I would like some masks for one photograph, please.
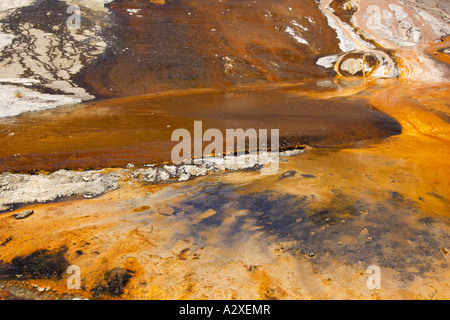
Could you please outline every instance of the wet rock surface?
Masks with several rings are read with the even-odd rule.
[[[101,28],[108,24],[106,13],[100,8],[85,3],[76,2],[77,6],[81,4],[83,29],[69,29],[67,22],[71,15],[67,13],[72,1],[39,0],[37,1],[19,1],[16,10],[10,10],[9,6],[0,8],[0,42],[1,56],[0,69],[2,73],[0,77],[0,91],[3,97],[0,103],[0,117],[14,116],[26,112],[53,108],[63,105],[80,103],[81,101],[90,100],[95,98],[74,82],[72,78],[87,64],[104,51],[106,45],[101,35]],[[104,0],[93,0],[94,4],[105,4]]]

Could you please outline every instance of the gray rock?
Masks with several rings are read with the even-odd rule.
[[[288,171],[287,171],[281,174],[280,177],[280,178],[295,177],[295,175],[298,173],[294,170],[290,170]]]
[[[24,219],[33,214],[35,212],[32,210],[27,210],[20,213],[12,215],[17,219]]]

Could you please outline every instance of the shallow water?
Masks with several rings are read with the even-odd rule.
[[[307,90],[317,92],[310,86],[300,84],[284,87],[256,87],[248,89],[193,91],[130,98],[106,100],[49,111],[36,112],[0,120],[0,142],[3,146],[0,152],[0,171],[54,170],[64,168],[105,168],[113,166],[126,166],[129,162],[138,165],[171,161],[171,150],[177,142],[171,142],[172,132],[178,128],[188,129],[194,138],[194,121],[203,121],[203,132],[210,128],[218,128],[225,135],[225,129],[267,129],[269,136],[272,129],[279,129],[281,147],[294,147],[298,145],[308,145],[312,147],[341,147],[365,140],[388,137],[402,132],[399,123],[385,114],[371,108],[366,99],[351,97],[321,99],[308,96]]]

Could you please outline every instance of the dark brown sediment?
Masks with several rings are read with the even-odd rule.
[[[233,85],[329,77],[333,73],[315,64],[319,56],[340,53],[335,31],[330,27],[314,0],[296,1],[289,0],[275,1],[208,1],[178,0],[168,1],[163,5],[156,4],[151,1],[138,1],[120,0],[109,5],[112,16],[119,22],[104,30],[105,37],[113,44],[97,62],[86,67],[76,78],[77,82],[91,89],[91,93],[101,97],[119,97],[178,89],[197,88],[221,88]],[[286,31],[287,27],[294,28],[302,28],[301,33],[308,44],[300,43]],[[292,20],[301,27],[292,26]],[[132,13],[130,9],[139,11]]]

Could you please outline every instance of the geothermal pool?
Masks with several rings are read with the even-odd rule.
[[[449,62],[450,9],[445,1],[345,0],[299,1],[200,1],[190,0],[126,1],[27,0],[0,5],[0,261],[0,299],[326,299],[448,299],[450,295],[448,262],[450,221],[449,193],[450,189]],[[175,129],[186,129],[194,134],[194,121],[201,121],[204,129],[278,130],[281,153],[278,172],[263,176],[261,166],[203,165],[173,166],[171,153],[177,142],[170,139]],[[80,25],[69,30],[67,21],[80,12]],[[373,267],[381,272],[375,286],[370,281]],[[79,277],[79,286],[70,285],[72,277]]]

